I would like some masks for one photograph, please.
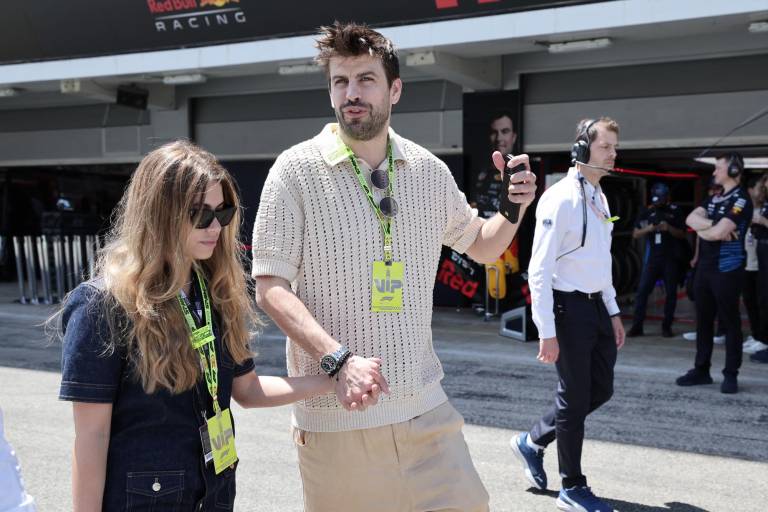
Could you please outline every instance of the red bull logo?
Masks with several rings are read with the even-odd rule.
[[[222,7],[227,5],[231,3],[239,3],[240,0],[200,0],[200,7],[212,6],[217,7]]]
[[[436,281],[441,283],[462,294],[471,299],[476,293],[480,282],[464,278],[457,270],[457,265],[449,259],[445,259],[440,266],[436,279]]]
[[[198,8],[197,0],[147,0],[147,4],[149,9],[152,14],[160,14],[171,13]]]

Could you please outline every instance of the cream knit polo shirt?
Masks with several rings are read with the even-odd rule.
[[[406,421],[429,411],[448,400],[440,384],[444,372],[432,346],[431,326],[433,289],[442,244],[463,253],[474,243],[483,222],[458,188],[447,166],[424,148],[389,131],[395,163],[394,196],[400,208],[392,224],[394,260],[405,263],[403,310],[398,313],[371,313],[372,262],[383,259],[383,238],[381,227],[345,153],[339,150],[338,125],[328,124],[319,135],[282,152],[271,169],[263,189],[253,235],[253,276],[275,276],[284,278],[326,332],[358,356],[382,358],[382,371],[390,386],[391,395],[382,395],[378,404],[361,412],[344,410],[333,393],[299,402],[293,406],[293,426],[310,431],[344,431],[376,427]],[[287,339],[287,363],[289,376],[321,375],[319,363],[291,339]],[[370,175],[370,168],[360,161],[364,174]]]

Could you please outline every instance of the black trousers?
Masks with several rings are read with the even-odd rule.
[[[742,296],[748,316],[751,328],[751,333],[754,339],[765,342],[766,338],[766,329],[768,322],[768,303],[764,303],[763,293],[760,287],[758,271],[745,271]],[[765,274],[768,276],[768,269]]]
[[[760,310],[761,325],[762,329],[761,334],[764,338],[758,338],[753,334],[754,337],[766,343],[768,338],[768,239],[758,240],[757,250],[758,264],[758,277],[757,281],[758,285],[757,291],[758,295],[758,302]]]
[[[671,328],[677,303],[677,288],[679,280],[678,261],[673,258],[668,259],[655,257],[651,257],[647,261],[641,275],[636,298],[633,325],[642,329],[646,313],[648,298],[654,288],[656,281],[661,278],[664,282],[666,295],[662,328],[667,329]]]
[[[557,440],[559,468],[563,487],[586,485],[586,479],[581,470],[581,458],[584,435],[584,423],[587,415],[608,401],[613,393],[614,368],[617,355],[617,348],[610,318],[601,297],[590,299],[583,295],[567,294],[555,291],[554,302],[556,329],[560,352],[556,365],[559,379],[554,407],[539,420],[530,431],[531,440],[541,446],[546,446]]]
[[[696,274],[695,283],[697,330],[695,366],[698,370],[709,372],[713,347],[714,320],[716,315],[725,333],[726,363],[722,374],[737,375],[742,361],[742,346],[743,340],[739,307],[744,275],[743,269],[727,272],[720,272],[716,269],[706,268],[699,268]]]

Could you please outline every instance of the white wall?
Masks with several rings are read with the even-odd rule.
[[[565,151],[570,147],[578,120],[603,115],[616,119],[621,127],[621,147],[625,149],[646,148],[695,147],[710,146],[731,129],[763,108],[768,107],[768,90],[729,93],[671,96],[527,105],[524,110],[525,142],[525,152]],[[727,145],[768,145],[768,115],[754,123],[736,132],[727,139]]]

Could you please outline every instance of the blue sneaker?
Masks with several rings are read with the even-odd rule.
[[[564,488],[560,490],[556,503],[558,509],[567,512],[614,512],[613,508],[595,496],[589,487],[585,486],[576,486],[569,488]]]
[[[513,452],[521,462],[525,471],[525,474],[530,483],[536,488],[540,490],[545,490],[547,486],[547,477],[543,465],[544,450],[536,450],[527,445],[529,434],[526,432],[513,437],[510,442],[511,447]]]

